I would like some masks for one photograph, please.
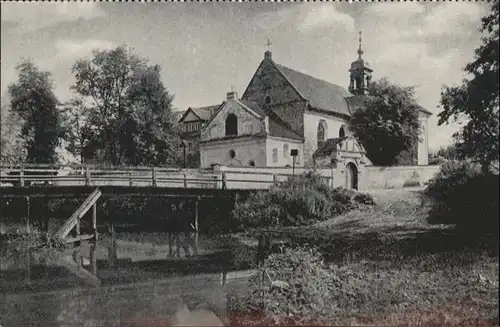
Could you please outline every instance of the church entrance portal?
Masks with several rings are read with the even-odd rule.
[[[358,170],[355,164],[349,162],[346,166],[346,182],[345,187],[348,189],[358,189]]]

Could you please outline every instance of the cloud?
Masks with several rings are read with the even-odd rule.
[[[16,27],[24,31],[33,31],[45,27],[58,24],[64,22],[76,21],[80,19],[87,20],[104,16],[104,12],[101,8],[98,3],[88,2],[26,2],[10,2],[1,4],[1,18],[2,22],[12,23],[17,25]]]
[[[303,6],[302,9],[307,7],[307,10],[301,10],[305,16],[299,24],[299,30],[307,30],[319,28],[330,27],[342,27],[348,31],[354,30],[354,20],[349,14],[339,11],[337,6],[327,3],[329,4],[314,5]]]
[[[417,35],[424,36],[431,36],[454,35],[470,32],[471,30],[470,25],[477,25],[477,23],[486,12],[485,7],[482,6],[475,3],[463,2],[451,2],[449,3],[438,3],[422,20],[422,24],[423,28],[418,31]]]
[[[75,60],[85,57],[90,56],[93,50],[99,49],[100,50],[109,50],[115,48],[116,46],[113,42],[105,40],[98,39],[76,40],[70,40],[59,39],[55,43],[57,54],[56,56],[58,61]]]

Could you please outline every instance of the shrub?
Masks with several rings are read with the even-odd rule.
[[[485,174],[481,171],[481,166],[465,161],[449,161],[442,166],[440,171],[430,182],[425,192],[433,202],[433,206],[432,213],[436,216],[441,218],[441,222],[456,224],[457,227],[466,231],[472,234],[476,232],[483,234],[498,230],[498,224],[499,204],[498,200],[499,194],[499,180],[497,175],[491,173]]]
[[[266,191],[258,191],[251,194],[245,201],[237,203],[232,215],[234,220],[239,224],[239,228],[251,227],[294,226],[306,225],[325,220],[337,215],[356,208],[361,204],[373,204],[371,196],[342,188],[333,189],[323,182],[320,176],[311,172],[306,174],[298,176],[278,185],[272,187]]]
[[[313,323],[331,314],[335,309],[333,300],[331,275],[324,264],[321,255],[314,249],[298,248],[296,249],[286,249],[285,254],[272,254],[265,263],[264,281],[260,272],[250,278],[248,291],[243,294],[228,293],[228,312],[233,324],[239,325],[251,322],[269,325],[302,324]]]

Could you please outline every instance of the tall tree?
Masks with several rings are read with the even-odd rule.
[[[124,46],[121,46],[109,51],[95,51],[92,60],[80,60],[73,66],[76,82],[72,88],[87,102],[92,103],[86,108],[88,116],[85,127],[84,151],[95,154],[99,148],[104,152],[104,161],[114,165],[126,164],[161,165],[173,163],[177,155],[177,148],[180,142],[172,111],[172,97],[162,83],[159,66],[149,65],[147,61],[140,58]]]
[[[58,101],[53,91],[53,84],[50,78],[50,73],[41,71],[30,61],[22,61],[16,68],[19,74],[18,81],[8,86],[8,91],[10,99],[11,110],[21,118],[23,122],[21,130],[21,134],[26,143],[27,153],[26,161],[36,163],[53,163],[57,161],[56,149],[60,142],[64,132],[60,113],[58,109]]]
[[[2,99],[1,103],[0,124],[0,161],[3,163],[12,164],[21,162],[25,160],[25,144],[24,140],[21,136],[21,131],[23,123],[21,118],[14,112],[10,108],[10,100]]]
[[[482,26],[480,31],[485,35],[482,39],[482,43],[475,51],[474,61],[466,65],[464,70],[467,74],[467,78],[463,80],[461,85],[443,88],[441,95],[441,103],[443,110],[439,115],[439,125],[449,122],[450,118],[456,120],[465,117],[467,122],[461,130],[454,135],[462,155],[478,163],[483,167],[483,171],[487,171],[493,161],[498,161],[499,157],[499,0],[494,0],[491,6],[491,12],[486,16],[482,18]]]
[[[392,84],[386,79],[372,82],[369,87],[369,96],[362,107],[353,113],[350,123],[350,128],[367,152],[367,157],[376,165],[397,165],[405,153],[410,153],[409,157],[416,157],[415,149],[418,144],[420,133],[419,106],[414,97],[414,89],[410,87],[404,87]]]
[[[85,153],[90,151],[91,147],[89,136],[91,133],[89,123],[89,116],[85,106],[82,100],[77,98],[74,98],[63,104],[62,111],[65,130],[65,140],[67,141],[66,148],[69,152],[80,159],[80,163],[84,164],[84,158],[91,155],[91,153]]]

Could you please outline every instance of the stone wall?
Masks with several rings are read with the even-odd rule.
[[[290,140],[274,137],[268,136],[266,142],[267,164],[268,167],[284,167],[288,165],[291,166],[293,165],[293,158],[290,154],[290,149],[298,149],[299,155],[296,159],[296,165],[302,165],[303,151],[303,146],[302,142],[298,141]],[[277,160],[275,163],[273,156],[273,151],[275,148],[277,151]],[[286,154],[285,152],[285,148],[287,148]]]
[[[264,166],[267,164],[266,155],[266,139],[262,137],[249,136],[251,137],[236,138],[205,143],[200,143],[200,167],[207,168],[214,164],[233,166],[250,166],[250,161],[254,162],[256,166]],[[230,158],[230,151],[235,150],[235,158]]]
[[[303,119],[302,115],[305,109],[307,104],[276,68],[269,59],[265,59],[258,68],[255,74],[242,97],[244,99],[257,103],[263,107],[267,106],[279,115],[281,119],[288,123],[299,133],[303,133]],[[266,102],[266,97],[269,97],[270,102]]]
[[[359,183],[360,189],[391,188],[400,188],[414,186],[422,186],[427,184],[429,180],[435,176],[440,169],[440,165],[429,165],[427,166],[402,166],[390,167],[368,166],[365,167],[359,178]]]

